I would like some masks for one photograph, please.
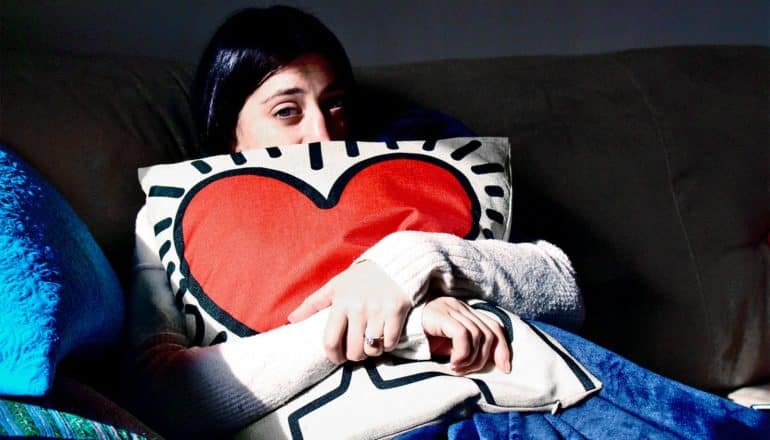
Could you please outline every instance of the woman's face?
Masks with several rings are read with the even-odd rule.
[[[236,126],[236,143],[234,152],[280,145],[344,139],[348,133],[345,105],[346,90],[335,82],[336,78],[328,62],[321,56],[311,54],[301,56],[273,73],[248,97],[240,112]]]

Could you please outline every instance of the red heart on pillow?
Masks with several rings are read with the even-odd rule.
[[[328,198],[300,179],[278,171],[262,168],[249,168],[230,170],[211,177],[191,190],[180,206],[182,233],[176,235],[176,245],[182,258],[182,272],[191,291],[208,313],[236,334],[245,335],[266,331],[286,323],[288,314],[306,297],[348,266],[367,249],[390,233],[401,230],[437,231],[468,237],[477,233],[479,203],[466,177],[443,162],[423,156],[394,155],[362,161],[336,179]]]

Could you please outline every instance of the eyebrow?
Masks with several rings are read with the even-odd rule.
[[[308,92],[304,89],[299,87],[291,87],[293,88],[282,89],[277,91],[262,101],[262,104],[265,104],[270,101],[280,96],[288,96],[301,94],[305,94]],[[331,82],[322,92],[322,94],[335,93],[346,93],[347,89],[337,82]]]
[[[306,90],[298,87],[283,89],[279,90],[262,101],[262,105],[272,100],[277,97],[282,96],[287,96],[291,95],[304,94],[308,92]]]

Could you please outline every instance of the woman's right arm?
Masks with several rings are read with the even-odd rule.
[[[136,408],[147,416],[151,424],[164,432],[177,434],[226,432],[242,427],[281,405],[306,388],[320,381],[335,369],[336,365],[328,361],[322,348],[321,338],[326,320],[325,313],[320,313],[301,323],[284,326],[269,332],[208,347],[191,347],[187,335],[178,325],[182,314],[175,308],[169,287],[159,288],[166,273],[162,271],[143,269],[136,276],[138,288],[133,290],[130,319],[130,389]]]
[[[306,388],[320,381],[335,369],[336,365],[327,360],[322,346],[322,336],[327,317],[323,311],[300,323],[283,326],[272,331],[207,347],[192,347],[185,328],[184,317],[174,303],[174,298],[164,270],[155,252],[145,243],[151,233],[141,211],[137,219],[136,261],[128,321],[129,362],[127,366],[134,409],[165,434],[177,435],[228,432],[242,427],[281,405]]]

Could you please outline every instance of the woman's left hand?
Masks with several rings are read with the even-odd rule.
[[[290,322],[297,322],[303,320],[322,309],[331,306],[324,336],[324,347],[328,360],[340,364],[347,360],[358,361],[392,351],[399,341],[406,318],[412,306],[410,298],[377,264],[364,260],[353,265],[333,278],[318,290],[306,298],[301,305],[287,316]]]
[[[511,350],[502,325],[497,320],[481,311],[474,309],[462,300],[447,296],[441,296],[427,301],[422,316],[422,325],[431,347],[431,354],[449,356],[450,366],[457,374],[464,375],[482,370],[491,362],[503,373],[511,373]]]

